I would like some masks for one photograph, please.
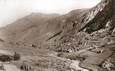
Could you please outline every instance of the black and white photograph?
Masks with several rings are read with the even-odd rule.
[[[0,0],[0,71],[115,71],[115,0]]]

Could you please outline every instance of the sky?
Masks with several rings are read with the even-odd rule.
[[[5,25],[9,24],[22,17],[28,15],[33,12],[38,13],[48,13],[46,14],[52,13],[65,14],[72,10],[77,9],[85,8],[89,8],[93,7],[98,4],[101,0],[0,0],[0,27],[7,26]]]

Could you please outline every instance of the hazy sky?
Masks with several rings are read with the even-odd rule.
[[[95,6],[98,2],[99,4],[100,0],[0,0],[0,27],[5,25],[11,23],[17,19],[27,15],[31,13],[31,12],[35,12],[50,13],[55,13],[64,14],[74,9],[87,8],[89,8]]]

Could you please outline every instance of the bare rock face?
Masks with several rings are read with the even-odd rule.
[[[83,15],[84,18],[83,18],[81,22],[82,24],[82,26],[79,31],[83,30],[84,28],[86,32],[90,33],[98,30],[104,28],[107,22],[111,19],[112,15],[112,1],[110,0],[102,0],[101,3],[98,4],[98,5],[91,9],[90,10],[87,14]]]

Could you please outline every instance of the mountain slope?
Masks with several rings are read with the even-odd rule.
[[[58,15],[52,15],[36,14],[32,14],[23,18],[19,20],[18,20],[12,24],[9,25],[4,28],[5,32],[3,32],[6,37],[4,40],[13,42],[17,42],[34,43],[42,42],[46,42],[48,40],[53,39],[51,38],[56,37],[56,39],[58,39],[64,36],[72,30],[73,33],[78,31],[78,32],[83,30],[89,33],[93,32],[94,31],[98,30],[105,27],[106,23],[110,20],[111,20],[112,12],[112,4],[111,0],[101,0],[103,1],[96,6],[90,9],[75,10],[65,15],[60,16]],[[52,42],[54,42],[53,40]]]
[[[115,71],[115,47],[115,23],[114,25],[115,19],[114,11],[115,5],[114,7],[115,0],[102,0],[99,4],[92,8],[88,9],[82,9],[74,10],[65,15],[47,14],[33,13],[14,22],[14,23],[0,29],[0,50],[2,51],[6,50],[10,52],[16,52],[20,54],[22,58],[18,61],[13,62],[18,68],[21,64],[23,65],[22,61],[26,61],[27,63],[27,67],[29,66],[35,68],[36,71],[80,71],[78,70],[85,71],[91,71],[89,70],[96,71]],[[107,66],[110,64],[112,66]]]

